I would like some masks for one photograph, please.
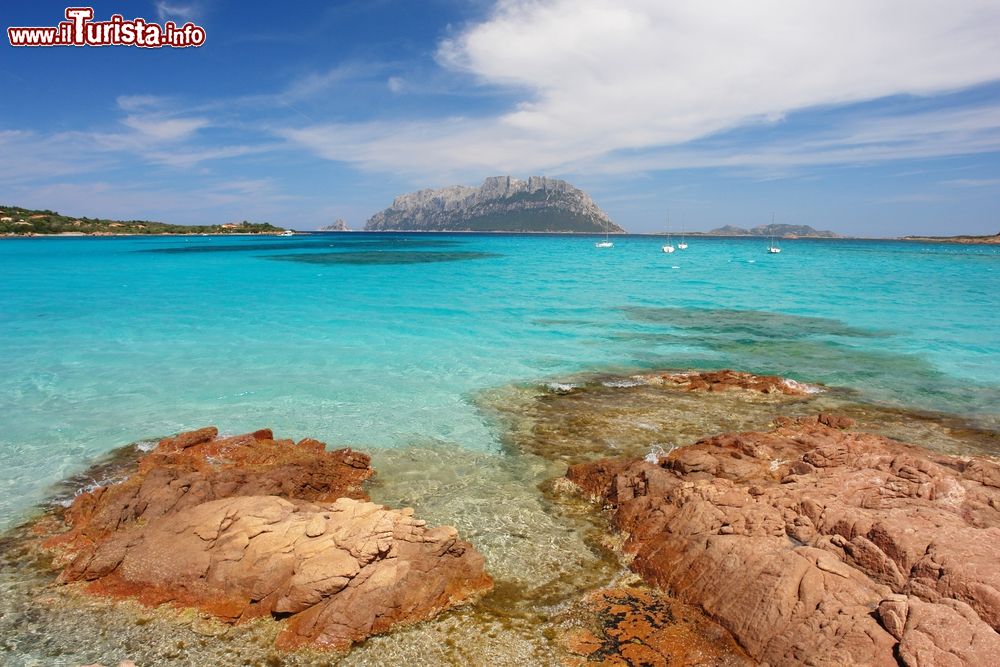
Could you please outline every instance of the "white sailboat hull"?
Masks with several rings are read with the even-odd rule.
[[[674,246],[670,245],[664,245],[661,250],[665,253],[671,253],[675,252],[675,250]]]

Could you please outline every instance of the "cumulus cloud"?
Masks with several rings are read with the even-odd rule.
[[[422,122],[315,125],[283,131],[284,136],[330,159],[351,161],[369,169],[399,172],[431,168],[459,171],[565,171],[629,152],[671,147],[752,123],[775,123],[796,110],[849,104],[896,95],[933,95],[1000,79],[1000,5],[993,0],[958,0],[949,4],[933,0],[816,0],[808,3],[789,0],[719,0],[709,3],[693,0],[500,0],[491,16],[441,43],[436,58],[446,68],[472,76],[479,84],[517,92],[521,101],[494,116],[427,120]],[[882,141],[877,133],[863,140],[873,157],[872,144]],[[934,128],[922,126],[914,132],[933,140]],[[826,160],[836,153],[825,148]]]

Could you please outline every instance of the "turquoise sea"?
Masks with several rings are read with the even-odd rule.
[[[500,433],[475,403],[479,392],[513,383],[546,383],[587,371],[663,368],[734,368],[853,388],[867,401],[956,414],[995,429],[1000,419],[1000,248],[852,240],[788,240],[781,255],[768,255],[761,239],[690,238],[690,248],[668,256],[660,251],[661,238],[616,237],[614,249],[597,249],[591,236],[350,233],[288,237],[37,238],[0,240],[0,527],[10,525],[50,494],[53,483],[83,469],[95,456],[129,442],[211,424],[229,433],[269,426],[284,437],[309,437],[365,449],[431,444],[489,451],[498,449]]]

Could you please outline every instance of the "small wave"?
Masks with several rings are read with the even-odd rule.
[[[89,493],[95,491],[100,488],[112,486],[122,483],[127,479],[127,476],[115,476],[109,478],[98,480],[93,480],[77,489],[72,496],[65,496],[54,498],[51,504],[61,506],[68,509],[73,503],[76,498],[85,493]]]
[[[647,384],[645,380],[633,378],[626,378],[628,379],[606,380],[601,383],[603,386],[611,388],[627,388],[639,386]]]
[[[577,388],[578,386],[570,383],[552,382],[546,384],[546,388],[550,391],[556,393],[567,393]]]
[[[665,450],[661,445],[654,443],[650,448],[650,450],[643,459],[650,464],[658,465],[661,458],[667,457],[676,447],[676,445],[671,445],[669,450]]]
[[[804,383],[801,383],[791,379],[783,379],[784,384],[791,389],[809,394],[814,394],[823,393],[823,389],[817,386]]]
[[[155,449],[158,444],[159,440],[142,440],[135,443],[135,448],[143,453],[147,453]]]

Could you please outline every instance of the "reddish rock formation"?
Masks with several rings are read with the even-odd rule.
[[[689,391],[723,391],[737,389],[768,394],[777,393],[795,396],[806,395],[818,391],[814,387],[776,376],[770,375],[757,375],[727,369],[707,372],[684,372],[660,374],[655,377],[665,383],[675,385]]]
[[[701,608],[730,631],[753,658],[772,664],[898,664],[894,650],[906,665],[997,664],[1000,650],[1000,466],[988,459],[944,456],[874,435],[839,430],[849,423],[827,414],[818,419],[785,420],[775,431],[727,434],[709,438],[660,458],[657,463],[607,460],[570,467],[567,477],[613,508],[615,525],[629,536],[624,549],[634,558],[631,565],[645,580]]]
[[[429,528],[408,509],[393,510],[368,502],[360,484],[372,474],[367,456],[347,449],[327,452],[322,442],[275,440],[269,430],[219,440],[213,427],[165,439],[139,463],[138,470],[124,482],[80,495],[65,514],[70,530],[47,541],[67,564],[59,579],[64,582],[85,581],[88,592],[136,599],[146,604],[169,604],[198,608],[230,623],[265,616],[288,619],[276,643],[285,649],[306,645],[338,649],[395,625],[415,622],[467,601],[492,587],[492,581],[483,571],[483,558],[450,527]]]
[[[103,487],[77,497],[66,513],[66,520],[73,530],[50,541],[48,546],[60,546],[70,557],[80,550],[140,521],[147,521],[213,500],[237,496],[274,495],[289,499],[326,502],[342,497],[368,499],[360,485],[373,474],[368,456],[348,449],[327,452],[323,443],[308,438],[296,443],[290,440],[275,440],[270,430],[217,439],[217,429],[209,427],[162,440],[156,448],[139,461],[138,470],[121,483]]]

